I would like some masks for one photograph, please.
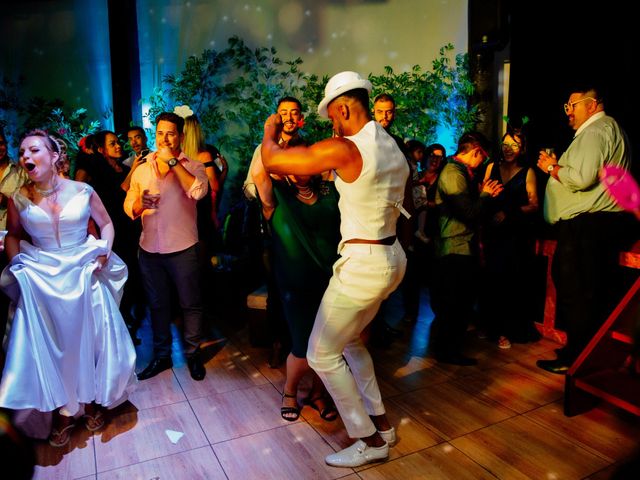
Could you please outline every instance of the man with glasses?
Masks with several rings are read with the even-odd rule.
[[[603,97],[595,87],[574,89],[564,107],[569,126],[575,131],[574,139],[560,159],[541,150],[537,164],[540,169],[550,175],[545,191],[544,210],[545,220],[556,227],[557,247],[553,258],[552,275],[557,292],[556,325],[567,332],[567,341],[555,360],[538,360],[537,366],[552,373],[565,374],[610,312],[614,304],[613,277],[628,217],[607,194],[599,181],[599,173],[604,165],[617,165],[628,169],[631,161],[629,143],[625,133],[613,118],[605,114]]]
[[[436,260],[434,279],[432,290],[432,307],[435,317],[432,325],[430,347],[436,359],[443,363],[465,366],[476,365],[478,360],[462,355],[463,342],[468,322],[471,317],[475,299],[478,255],[477,226],[490,198],[498,195],[504,189],[498,181],[489,179],[478,188],[478,179],[474,178],[474,172],[487,158],[488,141],[479,133],[466,133],[459,139],[457,152],[441,172],[437,182],[435,203],[438,217],[439,233],[435,240]]]

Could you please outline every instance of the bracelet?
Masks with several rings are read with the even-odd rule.
[[[208,161],[203,164],[205,169],[209,167],[214,167],[215,165],[213,161]]]

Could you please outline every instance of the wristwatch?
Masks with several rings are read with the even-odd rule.
[[[551,164],[547,166],[547,171],[550,175],[552,173],[556,165],[557,164]]]
[[[178,164],[178,159],[174,158],[169,159],[167,163],[168,163],[169,167],[172,168]]]

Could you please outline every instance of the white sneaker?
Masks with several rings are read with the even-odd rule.
[[[328,465],[339,467],[348,467],[352,468],[378,461],[387,460],[389,453],[389,445],[387,444],[380,447],[369,447],[363,440],[359,440],[352,445],[336,453],[328,455],[325,460]]]
[[[379,431],[378,429],[378,432],[382,438],[386,441],[390,448],[396,445],[397,441],[396,432],[394,427],[392,427],[388,430],[384,431]]]

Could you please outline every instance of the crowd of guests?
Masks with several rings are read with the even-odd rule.
[[[402,295],[406,323],[419,319],[420,289],[428,286],[433,314],[429,350],[438,362],[467,366],[478,362],[465,354],[465,335],[471,322],[501,349],[540,338],[530,312],[537,227],[542,216],[557,229],[558,247],[553,267],[558,296],[558,319],[569,339],[556,360],[538,362],[541,369],[564,374],[608,313],[597,300],[611,275],[629,218],[604,191],[597,176],[604,164],[629,168],[630,156],[625,134],[605,112],[602,94],[591,86],[574,89],[564,109],[577,136],[561,158],[540,151],[536,170],[524,127],[510,124],[495,150],[480,132],[464,132],[450,158],[442,145],[403,140],[392,132],[397,106],[389,94],[378,95],[370,108],[371,83],[354,72],[341,72],[330,79],[317,112],[332,122],[334,137],[309,146],[301,134],[304,106],[294,96],[278,99],[276,113],[265,120],[263,142],[256,147],[243,189],[247,198],[258,200],[269,238],[266,254],[270,302],[279,302],[291,341],[280,415],[287,421],[298,420],[302,403],[315,409],[326,422],[340,417],[355,444],[326,458],[329,465],[351,467],[386,459],[397,438],[387,418],[367,345],[370,330],[385,323],[378,311],[390,295]],[[155,151],[149,152],[145,130],[133,126],[125,133],[132,152],[127,158],[115,132],[105,130],[83,138],[71,181],[65,142],[37,129],[21,138],[18,165],[9,159],[6,138],[0,131],[0,230],[8,230],[3,245],[2,299],[3,331],[10,299],[13,306],[0,393],[0,408],[38,411],[42,416],[40,436],[54,446],[65,446],[79,417],[91,432],[104,426],[105,410],[121,404],[138,380],[146,380],[173,366],[171,324],[176,311],[182,316],[184,352],[192,379],[199,381],[207,375],[200,347],[207,335],[204,320],[205,267],[217,243],[219,206],[228,166],[218,149],[206,143],[197,115],[164,112],[155,119]],[[148,310],[153,336],[153,359],[141,372],[134,374],[136,331]],[[299,384],[305,375],[312,376],[307,397],[299,399]],[[540,175],[549,175],[544,204],[538,197]]]

